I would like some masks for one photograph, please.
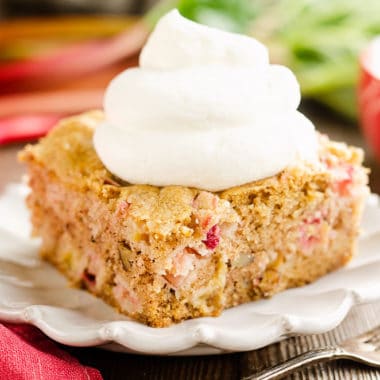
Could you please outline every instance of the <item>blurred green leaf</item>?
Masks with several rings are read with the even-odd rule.
[[[218,28],[234,32],[247,32],[249,25],[257,12],[254,1],[241,0],[162,0],[146,15],[146,20],[152,27],[156,23],[161,16],[171,9],[177,8],[183,16],[197,22]]]
[[[250,34],[261,40],[269,47],[273,60],[290,67],[296,74],[300,83],[303,95],[317,100],[326,105],[350,119],[355,119],[357,114],[356,108],[355,89],[358,79],[359,68],[358,63],[360,52],[373,37],[380,33],[380,0],[367,0],[363,2],[355,0],[300,0],[296,2],[292,0],[282,0],[274,1],[256,0],[263,5],[253,21]]]
[[[240,0],[179,0],[177,5],[181,14],[188,18],[201,23],[211,26],[235,32],[246,32],[249,25],[255,15],[254,1]]]

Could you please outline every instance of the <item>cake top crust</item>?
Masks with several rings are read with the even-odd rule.
[[[217,204],[230,203],[234,205],[248,203],[252,201],[251,197],[260,192],[278,193],[279,197],[288,195],[283,193],[284,187],[288,193],[311,181],[318,186],[318,177],[321,182],[330,180],[333,172],[327,168],[341,163],[361,166],[363,159],[363,152],[360,148],[349,147],[343,143],[332,142],[324,135],[319,136],[320,161],[318,165],[310,165],[300,162],[298,166],[288,167],[277,175],[223,191],[214,193],[192,188],[177,186],[158,187],[147,185],[135,185],[127,183],[112,175],[104,166],[98,157],[93,146],[93,135],[96,125],[104,120],[103,112],[95,110],[71,117],[62,119],[50,133],[36,144],[26,146],[19,156],[20,161],[30,164],[36,164],[43,167],[55,178],[78,191],[95,193],[106,201],[112,209],[117,209],[121,199],[133,205],[129,211],[140,219],[155,221],[156,226],[152,229],[163,230],[167,227],[189,219],[194,207],[194,200],[201,193],[206,193],[215,196]]]

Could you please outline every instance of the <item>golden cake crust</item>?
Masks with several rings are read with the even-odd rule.
[[[61,180],[79,190],[89,190],[109,200],[132,197],[138,206],[133,212],[143,218],[147,218],[165,223],[165,221],[182,221],[187,219],[191,211],[191,201],[200,190],[179,186],[169,186],[161,188],[148,185],[135,185],[129,184],[116,177],[106,169],[94,150],[92,139],[95,126],[104,119],[103,112],[95,110],[73,117],[63,119],[46,138],[42,138],[37,145],[28,145],[19,155],[20,160],[24,162],[31,162],[41,165],[55,175]],[[264,179],[216,193],[222,199],[232,200],[236,203],[247,203],[252,192],[257,192],[261,189],[275,189],[283,177],[289,182],[289,191],[293,191],[307,175],[314,176],[319,168],[303,166],[300,167],[291,167],[272,177]],[[348,147],[342,143],[333,142],[321,135],[322,149],[331,154],[333,158],[354,165],[361,165],[363,161],[363,152],[360,148]],[[324,168],[321,169],[321,180],[326,175]]]

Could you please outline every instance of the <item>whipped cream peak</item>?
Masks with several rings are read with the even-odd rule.
[[[113,79],[106,92],[104,102],[106,121],[97,127],[94,137],[95,148],[104,165],[118,177],[135,184],[149,184],[158,186],[179,185],[217,191],[247,183],[273,175],[300,160],[312,162],[317,161],[317,140],[313,124],[297,111],[300,101],[300,91],[298,83],[292,72],[285,67],[269,63],[267,48],[259,42],[249,37],[225,32],[195,23],[182,17],[176,9],[161,18],[140,55],[140,67],[126,70]]]
[[[154,31],[150,36],[146,44],[141,53],[139,63],[142,68],[162,69],[166,70],[192,66],[200,66],[214,64],[246,66],[250,68],[263,68],[268,66],[269,62],[269,57],[267,48],[257,40],[243,35],[226,32],[196,23],[181,16],[179,12],[175,9],[168,13],[159,20]]]

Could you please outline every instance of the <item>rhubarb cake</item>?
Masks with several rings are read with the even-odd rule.
[[[367,193],[367,172],[362,166],[362,150],[331,141],[325,136],[319,136],[319,165],[301,165],[287,168],[275,176],[220,192],[212,192],[177,186],[159,187],[127,184],[110,173],[99,159],[93,147],[94,126],[102,120],[102,112],[93,112],[64,120],[45,138],[36,145],[25,147],[20,159],[28,164],[31,191],[27,201],[32,214],[34,234],[42,238],[41,256],[53,264],[77,286],[83,287],[117,308],[121,312],[152,326],[166,326],[185,319],[203,316],[217,316],[224,309],[246,302],[270,296],[284,289],[305,284],[347,263],[354,255],[364,197]]]
[[[285,67],[270,64],[266,48],[254,39],[202,26],[185,19],[173,10],[160,20],[141,53],[139,67],[124,71],[113,80],[105,92],[104,111],[94,111],[62,120],[46,137],[24,149],[19,158],[28,165],[30,193],[27,199],[35,235],[42,238],[41,255],[68,277],[73,285],[85,288],[132,318],[152,326],[161,327],[190,318],[219,315],[223,310],[243,303],[271,296],[287,288],[304,285],[346,264],[354,256],[363,204],[368,191],[366,169],[362,166],[363,152],[359,149],[332,141],[317,132],[311,122],[297,110],[300,100],[300,89],[295,76]]]

